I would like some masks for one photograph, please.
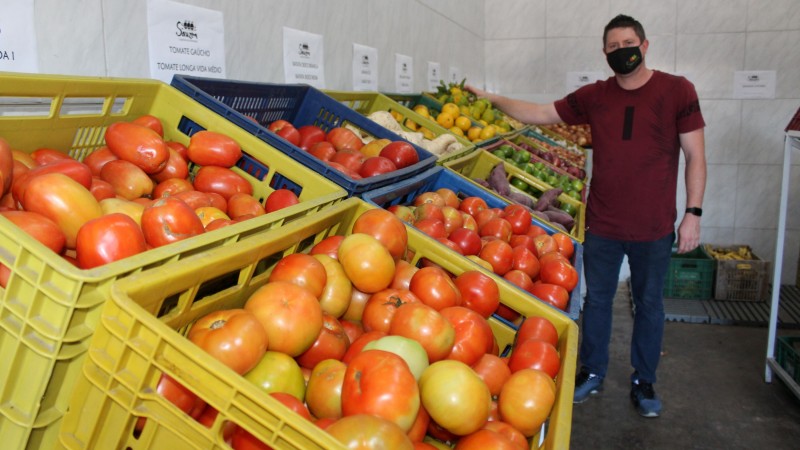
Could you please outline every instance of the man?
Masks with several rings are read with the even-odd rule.
[[[603,32],[603,52],[615,76],[583,87],[552,104],[536,104],[494,95],[469,87],[477,95],[487,97],[501,110],[525,123],[550,124],[563,121],[569,124],[591,124],[593,148],[593,166],[587,207],[584,249],[584,268],[587,290],[583,311],[580,353],[581,369],[576,378],[574,402],[580,403],[601,391],[608,365],[613,303],[623,256],[628,255],[635,312],[631,346],[631,399],[639,414],[645,417],[658,417],[662,409],[661,401],[653,389],[661,350],[664,324],[663,285],[668,268],[675,234],[677,177],[681,148],[685,157],[686,210],[677,231],[677,251],[682,254],[699,246],[700,218],[706,179],[706,165],[704,151],[704,122],[694,86],[684,78],[649,69],[644,61],[649,46],[642,24],[629,16],[619,15],[610,21]]]

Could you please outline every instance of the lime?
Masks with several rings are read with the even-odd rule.
[[[492,153],[493,155],[498,157],[502,159],[505,159],[507,156],[505,152],[501,149],[499,148],[492,151]]]
[[[536,170],[535,165],[531,163],[527,163],[524,168],[524,171],[529,174],[533,175]]]
[[[577,212],[577,209],[573,204],[564,202],[561,204],[560,209],[569,214],[569,215],[574,217]]]
[[[528,189],[528,184],[523,180],[519,178],[513,177],[512,177],[510,181],[511,186],[512,186],[524,192]]]
[[[527,164],[530,160],[530,153],[524,150],[520,150],[516,152],[515,152],[513,156],[513,160],[518,164]]]
[[[581,192],[580,191],[570,190],[566,194],[573,198],[580,201],[582,200]]]
[[[574,179],[576,180],[572,180],[571,184],[573,189],[580,192],[584,189],[584,185],[583,181],[579,179]]]

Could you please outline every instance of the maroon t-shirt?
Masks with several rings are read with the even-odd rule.
[[[634,90],[623,90],[614,77],[582,87],[555,103],[556,110],[563,121],[569,124],[589,123],[591,127],[593,148],[592,171],[586,217],[587,231],[611,239],[635,241],[650,241],[662,238],[673,231],[676,218],[676,194],[680,149],[679,134],[694,131],[705,126],[694,85],[684,78],[655,70],[649,81],[643,86]]]

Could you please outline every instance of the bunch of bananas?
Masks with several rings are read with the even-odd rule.
[[[714,259],[721,260],[751,260],[755,259],[749,247],[747,246],[739,246],[738,248],[724,247],[714,247],[710,245],[706,245],[706,250]]]

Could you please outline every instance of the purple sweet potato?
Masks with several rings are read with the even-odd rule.
[[[555,208],[551,208],[544,211],[544,214],[547,215],[549,221],[555,223],[563,225],[567,230],[571,230],[575,223],[573,218],[567,213],[561,210]]]
[[[491,187],[487,181],[481,178],[474,178],[471,180],[475,182],[478,184],[486,188],[492,189],[491,188]]]
[[[553,188],[544,192],[540,197],[535,205],[534,209],[538,211],[546,211],[549,207],[554,206],[554,204],[557,200],[558,196],[563,192],[561,188]]]
[[[488,182],[492,189],[502,196],[508,196],[510,189],[510,184],[507,178],[507,174],[505,170],[504,163],[500,162],[492,169],[489,175]]]
[[[527,208],[532,209],[534,205],[534,202],[532,198],[526,195],[519,192],[511,191],[506,197],[514,202],[522,205]]]

